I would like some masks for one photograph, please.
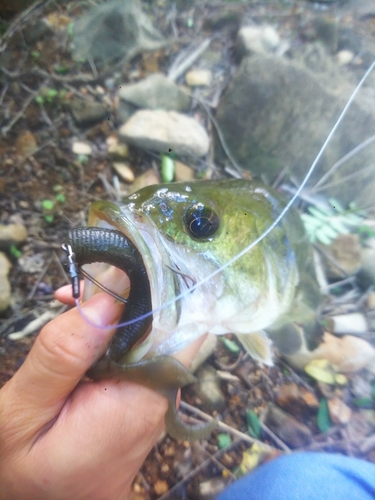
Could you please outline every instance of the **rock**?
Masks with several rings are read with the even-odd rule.
[[[375,365],[375,350],[370,343],[363,339],[351,335],[347,335],[343,337],[337,337],[325,332],[323,341],[316,350],[310,351],[305,348],[301,349],[297,354],[290,356],[285,356],[292,365],[297,368],[302,369],[311,361],[321,359],[327,360],[330,364],[336,366],[338,372],[357,372],[366,367],[372,370]]]
[[[375,310],[375,291],[374,293],[373,291],[368,294],[366,303],[369,310]]]
[[[354,274],[361,268],[361,247],[358,235],[354,234],[340,234],[330,245],[325,247],[327,254],[333,258],[334,262],[331,262],[328,258],[328,266],[329,276],[333,278],[342,278],[342,270],[345,274],[350,275]],[[341,269],[340,271],[334,264],[337,263]]]
[[[354,57],[354,55],[352,51],[348,50],[340,50],[336,55],[336,59],[339,66],[344,66],[349,64],[353,61]]]
[[[92,153],[92,147],[88,144],[84,142],[80,141],[74,141],[72,145],[72,152],[77,155],[81,155],[90,156]]]
[[[142,11],[138,0],[112,0],[95,6],[75,22],[73,31],[74,59],[90,59],[102,61],[107,64],[122,57],[127,60],[144,51],[151,51],[162,47],[165,43],[164,37],[152,26],[151,21]]]
[[[154,490],[157,495],[160,496],[166,493],[169,489],[168,483],[165,480],[157,479],[154,485]]]
[[[107,116],[108,112],[106,108],[102,103],[89,99],[84,99],[80,97],[75,97],[70,104],[71,113],[77,125],[82,126],[87,126],[101,121]]]
[[[229,150],[240,165],[256,174],[273,179],[284,169],[288,174],[292,173],[297,182],[301,182],[345,105],[349,91],[348,84],[340,83],[341,87],[332,92],[325,78],[296,63],[276,56],[257,56],[245,57],[219,105],[216,118]],[[316,170],[310,179],[309,185],[314,185],[333,164],[361,143],[375,134],[375,114],[369,99],[371,91],[352,103],[341,127],[337,130]],[[360,206],[372,206],[375,187],[374,169],[364,167],[372,165],[371,160],[375,155],[374,143],[349,159],[328,177],[327,182],[337,182],[357,170],[357,175],[349,181],[329,187],[329,196],[335,197],[345,204],[354,201]],[[220,142],[217,138],[215,144],[216,161],[226,158]]]
[[[121,99],[139,108],[152,109],[158,109],[180,111],[187,111],[190,107],[190,96],[178,86],[164,75],[159,73],[155,73],[141,81],[133,84],[122,85],[118,93]]]
[[[16,153],[24,157],[30,156],[38,149],[38,145],[36,139],[34,135],[31,131],[26,131],[21,133],[18,137],[16,141],[15,147],[16,149]]]
[[[356,399],[368,398],[372,398],[372,386],[370,382],[364,379],[363,374],[355,374],[351,376],[351,392]]]
[[[204,69],[195,69],[188,72],[185,77],[186,84],[191,87],[200,86],[210,86],[212,81],[212,73],[210,70]]]
[[[107,150],[108,154],[112,160],[118,160],[122,161],[123,160],[129,156],[129,149],[128,145],[121,143],[119,143],[118,138],[113,136],[108,138],[107,139]]]
[[[220,381],[216,374],[216,370],[209,365],[201,366],[196,373],[199,382],[193,387],[197,396],[201,401],[204,407],[211,411],[215,410],[220,411],[224,409],[226,403],[225,398],[220,386]]]
[[[8,273],[11,268],[11,264],[10,262],[4,253],[0,252],[0,312],[4,311],[9,307],[11,300],[11,288],[10,284],[8,280]]]
[[[175,161],[175,180],[178,182],[183,182],[190,181],[195,179],[195,173],[193,169],[187,165],[179,161]]]
[[[264,424],[268,426],[279,438],[292,448],[299,448],[305,446],[311,442],[312,434],[309,428],[305,425],[301,423],[289,414],[280,409],[271,403],[267,407],[264,417]]]
[[[47,18],[37,19],[34,23],[28,24],[28,28],[29,29],[25,30],[24,37],[27,44],[31,45],[44,37],[48,36],[53,34],[53,30],[51,24],[49,23]]]
[[[204,481],[199,484],[199,498],[203,500],[214,500],[220,492],[224,490],[226,486],[226,482],[220,478],[213,478],[208,480]]]
[[[204,128],[194,119],[173,111],[155,110],[140,110],[133,115],[120,129],[119,133],[125,142],[132,144],[142,149],[158,151],[164,153],[171,150],[178,155],[191,155],[201,157],[208,153],[209,145],[209,139]]]
[[[130,187],[129,191],[129,195],[136,192],[144,187],[160,183],[160,179],[157,172],[152,169],[150,169],[145,172],[136,178],[134,182]]]
[[[336,397],[328,400],[328,405],[329,413],[333,423],[337,425],[343,424],[347,424],[351,418],[352,414],[352,410],[339,398]]]
[[[128,164],[120,162],[115,162],[111,164],[118,175],[119,175],[121,179],[128,183],[130,183],[134,182],[135,178],[134,174],[131,168]]]
[[[27,237],[27,232],[26,227],[22,224],[9,224],[7,225],[0,225],[0,248],[4,249],[9,248],[12,244],[16,245],[21,243],[25,241]]]
[[[258,26],[245,26],[240,29],[238,33],[237,44],[236,48],[238,54],[241,59],[246,55],[255,54],[265,54],[274,51],[280,42],[280,38],[275,28],[269,25],[262,25]]]
[[[208,17],[204,18],[203,29],[214,30],[221,30],[229,27],[232,31],[237,31],[241,21],[241,12],[238,10],[232,10],[229,5],[227,9],[226,9],[223,4],[222,8],[212,11]]]
[[[277,402],[279,406],[287,411],[291,411],[297,416],[311,413],[311,409],[317,410],[319,406],[319,402],[315,396],[309,391],[305,387],[297,385],[294,381],[290,383],[284,384],[279,388],[277,396]]]
[[[358,276],[358,279],[361,285],[366,288],[372,285],[375,285],[375,247],[370,244],[365,248],[361,248],[361,269]]]
[[[330,317],[330,319],[333,323],[333,332],[337,334],[362,334],[368,331],[369,329],[365,315],[358,313],[350,313],[352,314],[338,315]]]

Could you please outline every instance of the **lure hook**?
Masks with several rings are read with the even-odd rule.
[[[71,280],[72,286],[72,294],[73,298],[78,299],[80,296],[80,282],[77,269],[77,265],[75,261],[75,254],[72,249],[71,245],[64,243],[61,246],[62,249],[67,255],[69,266],[69,270],[68,272]],[[83,275],[86,278],[96,285],[96,286],[116,299],[121,302],[126,304],[128,301],[124,298],[109,289],[98,281],[81,267],[80,266],[80,271]]]

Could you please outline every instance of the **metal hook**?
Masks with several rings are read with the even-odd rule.
[[[72,292],[73,298],[78,299],[80,296],[80,282],[75,261],[75,255],[72,248],[69,244],[63,243],[61,246],[62,249],[67,255],[69,266],[69,275],[71,280],[72,286]]]
[[[72,247],[68,244],[65,243],[61,245],[62,250],[67,254],[69,265],[69,274],[72,284],[72,294],[75,299],[78,299],[80,296],[80,282],[78,274],[77,267],[75,260],[75,255],[72,249]],[[106,287],[100,283],[88,273],[81,268],[81,271],[83,275],[101,289],[119,301],[123,303],[127,303],[128,301],[119,295],[113,292]]]

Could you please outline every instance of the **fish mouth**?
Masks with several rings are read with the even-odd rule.
[[[96,202],[90,207],[88,224],[90,228],[96,228],[106,230],[117,230],[134,245],[142,258],[143,264],[148,277],[149,289],[145,290],[143,285],[143,290],[139,290],[139,282],[132,280],[131,287],[137,289],[138,294],[150,295],[151,299],[152,319],[152,332],[138,344],[126,357],[126,362],[136,362],[146,356],[151,357],[156,348],[156,341],[154,331],[159,332],[163,330],[165,336],[177,327],[180,316],[180,303],[174,300],[176,296],[180,294],[182,281],[179,277],[178,270],[171,258],[167,248],[154,225],[144,216],[132,210],[128,205],[109,202]],[[103,257],[103,260],[89,265],[85,270],[96,280],[102,283],[109,289],[127,299],[129,292],[129,278],[130,271],[122,267],[123,274]],[[99,291],[95,283],[85,279],[84,301]]]

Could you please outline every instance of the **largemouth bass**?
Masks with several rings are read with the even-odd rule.
[[[113,232],[103,234],[123,236],[133,255],[139,253],[140,265],[146,271],[148,283],[133,279],[131,288],[149,298],[153,312],[140,334],[139,328],[135,341],[126,347],[115,336],[103,360],[90,372],[105,377],[110,372],[117,377],[122,367],[138,366],[155,368],[155,360],[160,357],[164,361],[206,332],[217,334],[234,333],[253,357],[268,365],[272,364],[272,341],[283,354],[294,354],[304,341],[311,350],[317,346],[321,331],[316,318],[320,303],[320,295],[313,268],[312,250],[298,213],[293,209],[289,210],[281,222],[257,245],[229,266],[224,266],[269,227],[285,206],[283,198],[272,189],[259,183],[242,180],[217,180],[196,182],[154,185],[142,189],[119,203],[105,201],[93,203],[89,213],[89,226]],[[99,260],[116,265],[120,253],[117,249],[115,260],[105,259],[102,253],[81,263]],[[168,376],[163,374],[154,388],[172,388]],[[147,374],[131,376],[150,386],[150,371],[146,369]],[[152,328],[147,338],[141,337],[148,324]],[[132,272],[131,263],[120,266],[127,272]],[[108,359],[116,361],[116,368],[109,368]],[[72,238],[73,251],[77,250],[77,241]],[[300,335],[302,323],[304,335]],[[80,251],[81,260],[84,252]]]

